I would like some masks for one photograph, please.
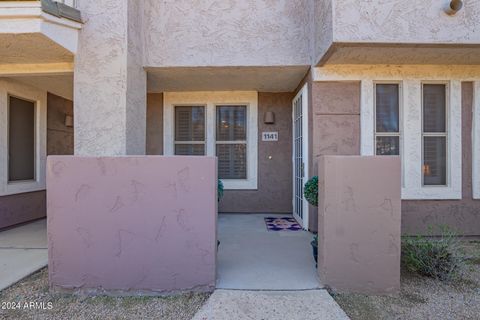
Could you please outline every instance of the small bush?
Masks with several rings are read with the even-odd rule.
[[[304,196],[307,201],[313,206],[317,207],[318,205],[318,177],[314,176],[306,182],[304,189]]]
[[[220,201],[223,196],[224,190],[224,186],[221,180],[218,180],[217,194],[218,202]]]
[[[441,235],[437,237],[425,236],[408,237],[402,240],[402,261],[407,269],[418,274],[442,280],[449,280],[456,275],[462,265],[463,261],[459,254],[459,241],[455,233],[446,227],[441,227]],[[430,235],[432,229],[430,227]]]

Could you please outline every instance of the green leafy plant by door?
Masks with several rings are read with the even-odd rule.
[[[217,197],[218,201],[219,202],[223,196],[224,192],[224,186],[221,180],[218,179],[217,193]]]
[[[307,201],[313,206],[317,207],[318,205],[318,176],[314,176],[306,182],[304,189],[304,196]]]

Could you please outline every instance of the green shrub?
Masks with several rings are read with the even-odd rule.
[[[402,261],[407,269],[418,274],[431,277],[442,280],[449,280],[456,275],[463,263],[463,261],[460,255],[459,241],[456,234],[446,227],[440,227],[441,231],[440,236],[432,237],[432,228],[429,228],[430,236],[425,236],[407,237],[402,240]]]
[[[317,207],[318,205],[318,177],[314,176],[306,182],[304,189],[304,196],[307,201],[313,206]]]
[[[217,194],[218,202],[219,202],[223,196],[224,192],[224,186],[221,180],[219,178],[218,181]]]

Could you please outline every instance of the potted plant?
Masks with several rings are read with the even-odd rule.
[[[307,201],[314,207],[318,207],[318,177],[314,176],[306,182],[304,189],[304,196]],[[318,253],[318,236],[319,235],[315,234],[313,239],[311,242],[313,253],[314,258],[317,265]]]
[[[224,186],[221,180],[219,179],[218,179],[217,196],[218,201],[219,203],[222,197],[223,197],[224,191]]]
[[[224,191],[224,186],[221,180],[219,179],[218,178],[217,191],[217,200],[219,203],[222,197],[223,197]],[[217,242],[217,251],[219,246],[220,245],[220,241],[218,239]]]

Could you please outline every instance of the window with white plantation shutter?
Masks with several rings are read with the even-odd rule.
[[[375,154],[378,155],[400,155],[400,85],[397,83],[375,83],[375,90]]]
[[[218,158],[218,174],[220,179],[247,179],[247,107],[240,105],[218,105],[216,108],[216,154]]]
[[[205,106],[175,106],[175,140],[174,142],[175,146],[174,155],[205,155]]]
[[[174,155],[201,155],[211,157],[217,157],[218,178],[222,181],[226,190],[256,190],[258,186],[258,92],[254,91],[194,91],[190,92],[164,92],[163,125],[164,138],[163,149],[163,154],[167,156]]]
[[[423,185],[447,185],[447,107],[446,96],[447,88],[446,84],[423,84],[422,88],[423,98],[423,127],[422,131],[423,153]]]

